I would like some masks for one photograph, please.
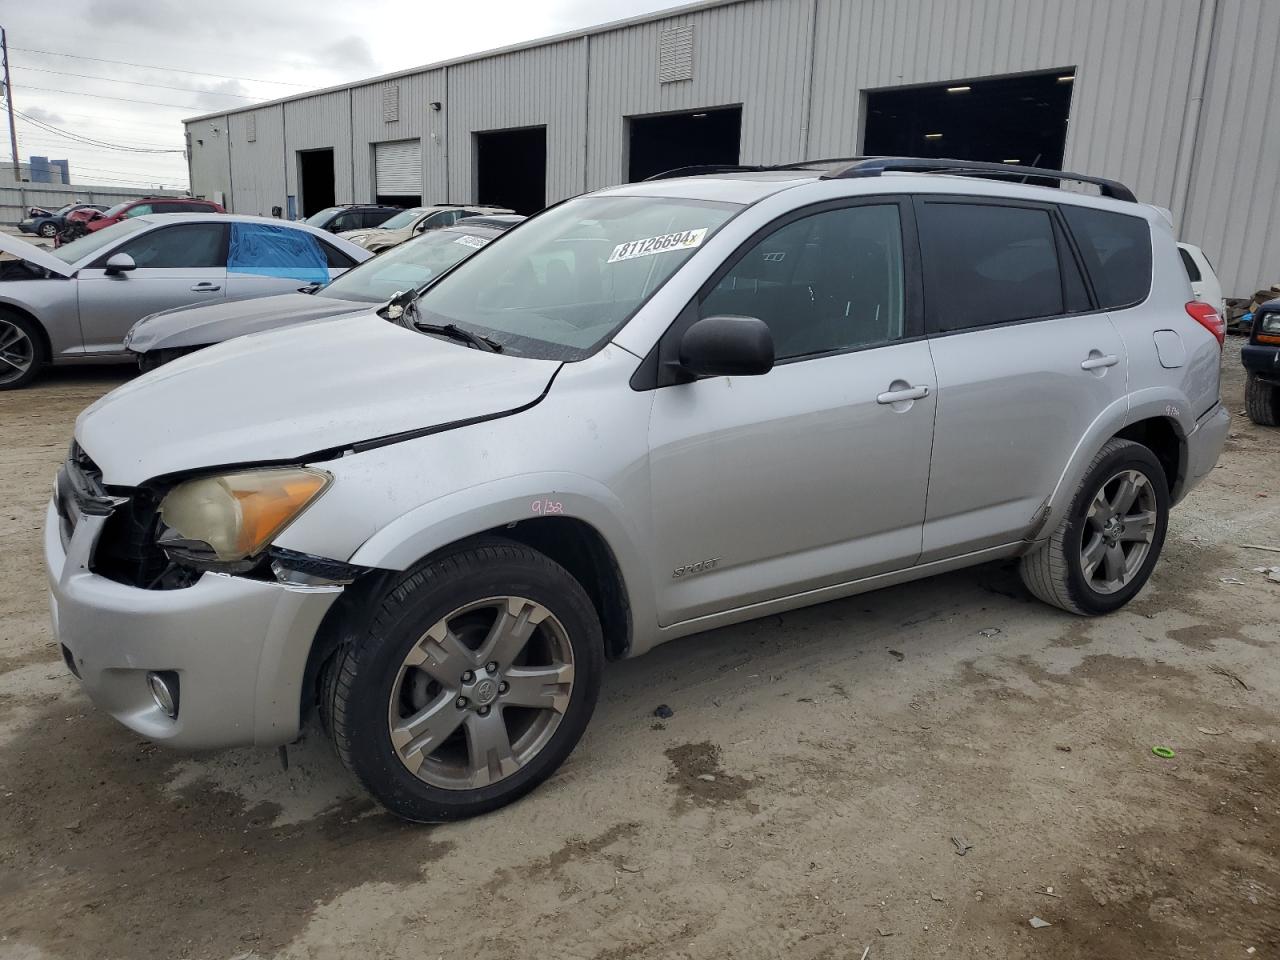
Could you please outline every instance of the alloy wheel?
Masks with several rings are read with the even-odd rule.
[[[1113,594],[1131,583],[1150,553],[1157,525],[1158,507],[1154,487],[1140,470],[1128,469],[1119,472],[1102,484],[1088,508],[1080,553],[1082,574],[1089,587],[1100,594]]]
[[[509,777],[530,762],[550,741],[568,709],[574,681],[573,651],[565,628],[547,608],[526,598],[507,596],[484,599],[458,608],[433,624],[409,649],[390,692],[388,730],[394,751],[407,769],[430,786],[458,790],[483,788]]]
[[[0,317],[0,383],[7,383],[18,380],[28,373],[35,361],[35,345],[26,331],[14,322]]]

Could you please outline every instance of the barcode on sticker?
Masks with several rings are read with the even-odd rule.
[[[665,252],[695,248],[701,245],[708,231],[706,227],[655,237],[640,239],[620,244],[615,247],[607,262],[612,263]]]
[[[487,238],[478,237],[467,235],[463,235],[456,238],[455,242],[461,244],[478,249],[486,245],[491,241]]]

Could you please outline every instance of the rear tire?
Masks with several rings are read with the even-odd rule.
[[[42,366],[47,360],[42,333],[36,324],[24,315],[14,312],[0,309],[0,391],[24,388],[36,379]]]
[[[1256,424],[1266,426],[1277,426],[1280,422],[1280,388],[1274,384],[1263,380],[1253,373],[1248,373],[1245,390],[1246,409],[1249,419]]]
[[[340,758],[362,786],[392,813],[415,822],[443,822],[473,817],[511,803],[536,787],[559,767],[579,741],[596,704],[604,659],[602,633],[594,607],[579,582],[548,557],[510,540],[490,540],[431,559],[393,582],[354,641],[336,651],[321,680],[322,716]]]
[[[1147,446],[1117,438],[1108,441],[1092,460],[1065,516],[1048,541],[1021,559],[1020,572],[1024,584],[1038,599],[1073,613],[1090,616],[1113,612],[1128,603],[1145,585],[1159,557],[1165,537],[1171,500],[1163,467]]]

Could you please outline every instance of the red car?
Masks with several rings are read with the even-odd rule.
[[[92,210],[75,211],[67,217],[67,226],[72,233],[79,234],[79,227],[91,232],[138,215],[169,213],[226,213],[225,209],[219,204],[208,200],[192,198],[159,197],[155,198],[141,198],[116,205],[103,212]]]

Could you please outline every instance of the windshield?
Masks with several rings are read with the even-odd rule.
[[[322,226],[331,218],[342,209],[338,207],[328,207],[306,218],[303,222],[313,226]]]
[[[126,219],[58,246],[47,252],[69,264],[74,264],[113,244],[129,234],[147,227],[149,223],[140,219]]]
[[[104,213],[104,217],[108,218],[116,216],[122,212],[122,211],[134,201],[127,201],[108,208]]]
[[[54,216],[66,214],[81,205],[77,203],[71,203],[63,206],[56,211]]]
[[[501,244],[462,264],[416,302],[420,322],[436,324],[452,323],[498,340],[510,352],[554,359],[581,360],[616,332],[679,267],[740,208],[738,204],[658,197],[583,197],[560,205],[528,221]]]
[[[427,210],[424,208],[413,208],[401,212],[378,225],[377,229],[398,229],[410,226],[414,221]]]
[[[398,293],[416,290],[490,242],[491,237],[482,237],[450,230],[440,230],[431,232],[394,248],[348,271],[317,292],[317,296],[372,302],[386,302]]]

